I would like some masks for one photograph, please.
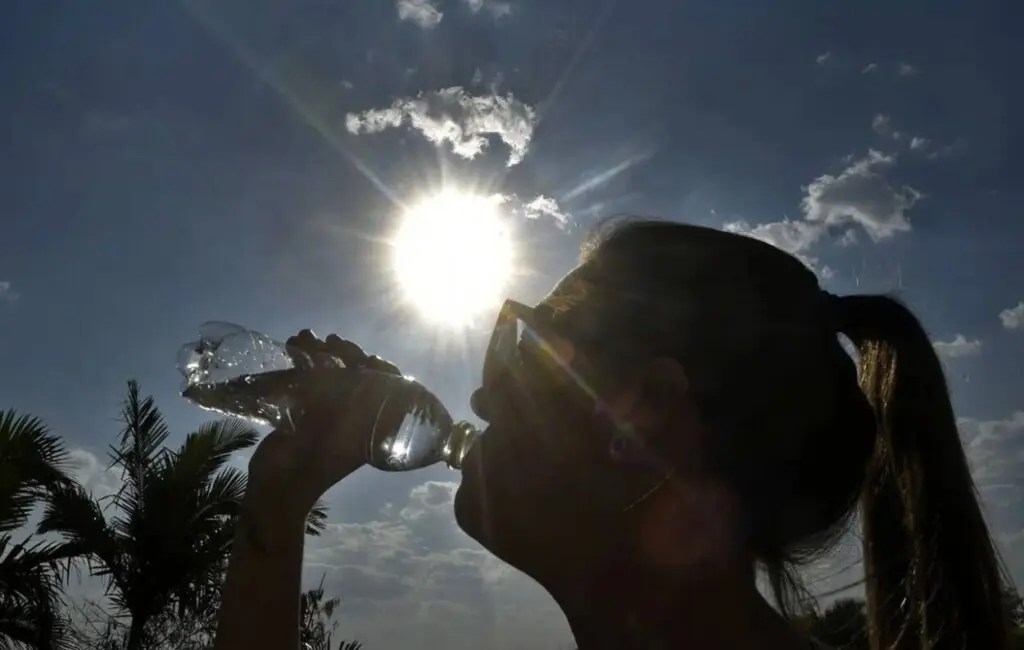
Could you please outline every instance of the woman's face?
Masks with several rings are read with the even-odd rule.
[[[547,350],[525,338],[519,345],[519,363],[509,364],[497,380],[479,390],[474,400],[478,413],[489,425],[464,460],[463,479],[455,499],[455,511],[459,526],[501,558],[541,580],[553,572],[577,571],[600,560],[621,542],[618,522],[629,499],[637,497],[636,479],[615,460],[609,450],[615,428],[596,405],[612,403],[623,384],[591,376],[574,377],[560,363],[577,370],[588,365],[584,349],[566,334],[581,325],[593,328],[593,323],[572,322],[587,317],[587,305],[574,274],[568,275],[535,310],[542,321],[550,313],[550,327],[542,327]],[[609,401],[592,399],[595,390]]]

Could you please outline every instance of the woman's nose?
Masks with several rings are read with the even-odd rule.
[[[482,388],[477,388],[472,394],[470,400],[471,409],[477,416],[486,421],[489,421],[489,410],[487,407],[487,401],[486,396]]]

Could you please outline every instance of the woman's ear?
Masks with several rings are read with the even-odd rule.
[[[681,445],[685,448],[692,448],[687,440],[696,438],[695,432],[691,432],[697,421],[687,373],[679,361],[668,357],[659,357],[650,361],[631,377],[625,390],[614,400],[607,404],[607,413],[613,421],[617,432],[612,441],[613,458],[624,458],[642,450],[647,452],[652,445],[657,446],[667,438],[677,438],[671,446]]]
[[[685,369],[678,360],[668,357],[657,357],[648,363],[642,372],[640,379],[644,400],[659,411],[666,412],[678,407],[690,397],[690,381]]]

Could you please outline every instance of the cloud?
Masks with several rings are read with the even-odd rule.
[[[893,129],[891,116],[882,113],[878,113],[873,117],[871,125],[873,130],[880,135],[891,137],[894,141],[901,142],[907,141],[910,151],[924,152],[931,146],[932,142],[930,139],[922,136],[911,136],[908,141],[905,133],[901,131]],[[936,158],[934,151],[927,157],[930,159]]]
[[[866,65],[861,71],[862,74],[869,74],[874,72],[878,69],[878,65],[872,61]]]
[[[854,245],[858,242],[858,238],[857,231],[851,228],[844,233],[837,242],[838,245],[842,247],[848,247]]]
[[[913,65],[904,62],[904,63],[899,64],[898,71],[899,76],[914,76],[918,73],[918,69]]]
[[[795,254],[804,252],[811,248],[825,233],[825,229],[819,224],[810,223],[805,221],[786,220],[759,224],[753,227],[745,221],[739,221],[725,224],[724,228],[726,231],[744,234],[769,243],[790,253]]]
[[[431,29],[437,26],[441,21],[443,17],[443,13],[436,8],[429,0],[397,0],[396,7],[399,20],[412,22],[424,29]]]
[[[959,418],[958,424],[975,482],[983,502],[989,526],[998,542],[1013,576],[1019,584],[1024,578],[1024,491],[1020,482],[1024,474],[1024,411],[1016,411],[1006,419],[985,421],[972,418]]]
[[[891,117],[880,113],[875,115],[872,121],[872,129],[879,134],[886,135],[891,132]]]
[[[826,233],[826,228],[820,224],[785,219],[778,222],[763,223],[754,226],[743,220],[727,223],[722,227],[725,231],[745,235],[766,242],[795,256],[822,279],[830,279],[834,273],[828,266],[820,267],[817,258],[805,253]]]
[[[85,449],[77,448],[69,451],[69,474],[84,487],[86,491],[96,498],[100,498],[114,494],[119,491],[122,485],[122,476],[120,471],[111,467],[108,463],[102,461],[93,453]]]
[[[630,156],[620,162],[597,173],[587,178],[565,194],[562,200],[569,201],[595,189],[603,185],[612,179],[635,165],[643,162],[649,159],[654,154],[653,150],[644,152]]]
[[[826,266],[819,268],[817,259],[809,254],[810,250],[829,235],[840,229],[845,230],[838,243],[845,246],[856,242],[857,236],[852,226],[860,226],[874,242],[911,229],[906,213],[922,195],[909,186],[896,191],[881,172],[894,163],[895,158],[870,149],[866,157],[858,160],[850,160],[848,166],[837,175],[824,174],[813,181],[805,188],[806,194],[802,201],[804,220],[785,220],[763,223],[753,226],[742,220],[724,224],[724,230],[750,236],[767,242],[796,256],[825,280],[833,276],[833,270]]]
[[[918,136],[914,136],[910,142],[910,149],[914,151],[924,150],[930,145],[931,141],[927,138]]]
[[[499,0],[463,0],[464,3],[470,10],[473,14],[479,13],[482,9],[488,11],[493,17],[498,18],[511,14],[511,6],[508,2],[504,2]]]
[[[852,162],[849,166],[837,175],[824,174],[813,181],[806,187],[806,195],[802,201],[802,207],[807,220],[830,228],[856,224],[861,226],[874,241],[890,238],[896,233],[910,231],[911,227],[906,214],[923,195],[907,185],[899,189],[894,188],[884,176],[883,171],[894,163],[895,157],[870,149],[866,157]]]
[[[12,283],[9,281],[0,281],[0,302],[15,302],[20,296],[12,287]]]
[[[817,56],[815,60],[818,66],[824,66],[832,58],[832,54],[829,50]]]
[[[531,201],[523,205],[524,214],[527,218],[536,219],[545,216],[552,218],[561,226],[566,226],[570,218],[568,214],[562,211],[555,200],[547,196],[539,195]]]
[[[504,96],[494,94],[474,96],[457,86],[394,101],[390,107],[346,114],[346,129],[353,134],[372,134],[407,124],[436,145],[447,143],[455,154],[468,159],[473,159],[486,149],[489,142],[487,136],[496,136],[510,148],[508,167],[519,163],[527,153],[537,119],[534,108],[516,99],[511,93]]]
[[[1004,328],[1009,329],[1020,329],[1024,328],[1024,300],[1014,307],[1005,309],[1000,312],[999,317]]]
[[[958,334],[950,341],[937,341],[933,342],[933,346],[939,356],[948,359],[960,358],[979,355],[983,346],[982,341],[978,339],[968,340],[963,334]]]
[[[306,539],[305,584],[316,584],[323,575],[326,596],[342,598],[342,623],[345,638],[357,638],[369,647],[397,647],[428,650],[437,647],[460,649],[483,647],[506,648],[566,645],[572,637],[556,606],[540,587],[487,552],[457,528],[452,513],[455,483],[429,480],[411,489],[405,500],[380,510],[378,520],[360,523],[330,523],[322,536]]]

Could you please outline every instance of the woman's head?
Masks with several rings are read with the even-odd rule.
[[[921,511],[921,484],[957,499],[943,514],[967,519],[984,575],[997,575],[995,561],[971,488],[938,363],[916,320],[901,305],[885,297],[837,298],[821,291],[815,275],[795,258],[761,241],[716,230],[665,222],[630,221],[605,225],[585,244],[580,264],[523,321],[539,337],[526,337],[500,372],[492,367],[474,405],[492,427],[469,457],[455,508],[461,526],[498,554],[544,583],[603,571],[620,564],[686,571],[720,562],[760,562],[784,604],[792,564],[826,549],[843,532],[869,480],[865,521],[870,533],[879,512],[886,511],[888,535],[895,554],[926,556],[947,552],[917,546],[904,533],[910,510]],[[904,470],[921,456],[919,440],[896,430],[923,426],[934,430],[935,462],[944,465],[945,478],[932,469],[919,471],[914,485],[899,484]],[[886,558],[868,556],[891,589],[901,588],[915,605],[909,580],[880,569]],[[863,352],[861,373],[867,392],[860,388],[856,366],[840,344],[839,333],[848,334]],[[933,413],[909,423],[908,404]],[[939,511],[935,505],[916,526],[932,526]]]

